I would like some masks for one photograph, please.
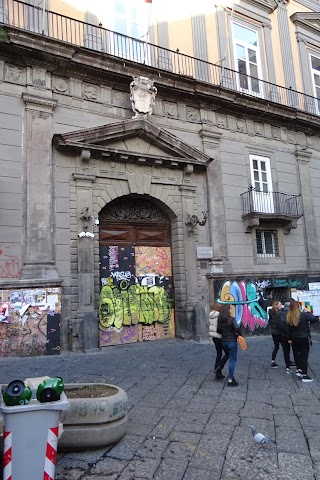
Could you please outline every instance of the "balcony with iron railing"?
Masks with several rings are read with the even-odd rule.
[[[0,25],[13,27],[26,31],[49,37],[56,40],[83,47],[139,64],[147,65],[158,70],[164,70],[183,77],[190,77],[201,82],[225,88],[225,89],[239,92],[243,95],[263,99],[273,103],[316,115],[320,114],[320,100],[309,95],[240,73],[231,69],[180,53],[178,49],[174,51],[103,28],[102,24],[96,25],[71,18],[43,8],[36,7],[20,0],[5,0],[0,8]]]
[[[242,218],[246,223],[247,232],[250,232],[253,227],[257,227],[261,225],[261,223],[270,223],[283,225],[285,233],[289,233],[292,228],[296,228],[298,219],[303,215],[303,210],[302,206],[301,195],[286,194],[279,192],[265,192],[257,191],[254,187],[250,187],[249,190],[240,195],[242,202],[243,211]]]

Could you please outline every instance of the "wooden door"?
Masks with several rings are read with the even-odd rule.
[[[171,252],[171,229],[170,220],[165,217],[160,221],[144,221],[143,215],[130,216],[129,219],[116,221],[108,213],[105,217],[102,212],[100,219],[99,235],[100,241],[100,282],[101,286],[100,299],[100,345],[103,346],[174,337],[173,282]]]

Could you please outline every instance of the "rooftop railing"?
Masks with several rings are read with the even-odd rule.
[[[26,31],[43,35],[64,42],[97,51],[126,60],[153,67],[159,70],[165,70],[184,77],[190,77],[202,82],[239,92],[245,95],[262,99],[312,114],[318,115],[320,111],[320,99],[305,94],[292,89],[283,87],[209,62],[180,53],[178,49],[174,51],[106,29],[101,25],[91,24],[40,8],[19,0],[4,0],[0,5],[0,25],[9,25]]]

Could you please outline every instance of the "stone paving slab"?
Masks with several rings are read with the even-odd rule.
[[[213,371],[214,359],[214,346],[176,339],[110,347],[94,354],[68,354],[46,357],[0,359],[0,383],[8,383],[17,377],[17,371],[21,379],[38,375],[61,376],[66,383],[86,381],[113,383],[125,389],[129,398],[129,413],[128,432],[117,444],[101,449],[81,452],[59,453],[56,469],[56,480],[234,480],[320,480],[320,335],[316,334],[309,361],[313,384],[304,384],[295,375],[295,368],[287,375],[281,352],[277,356],[278,369],[270,369],[272,342],[271,337],[251,337],[247,339],[249,350],[239,353],[235,375],[240,387],[228,388],[225,381],[216,381]],[[258,431],[277,441],[275,446],[259,447],[253,440],[250,425],[255,425]]]
[[[304,435],[302,428],[288,427],[289,428],[281,427],[276,428],[276,436],[277,448],[278,452],[282,452],[298,454],[309,455],[309,448]]]
[[[188,465],[188,461],[183,459],[163,459],[160,464],[154,476],[154,480],[181,480],[183,479]]]
[[[108,476],[108,480],[110,475],[117,475],[123,471],[128,464],[129,462],[128,461],[120,460],[113,458],[102,458],[92,467],[90,473],[93,475],[103,475]]]
[[[287,473],[290,472],[291,478],[293,480],[314,480],[314,471],[313,467],[312,462],[309,456],[305,455],[293,454],[279,452],[278,456],[279,468],[280,472],[283,471]]]
[[[160,459],[152,459],[148,458],[146,459],[133,459],[125,468],[118,478],[121,480],[135,480],[138,478],[143,478],[152,479],[154,476],[154,474],[158,467],[160,463]]]
[[[143,444],[141,446],[136,452],[135,456],[137,457],[144,458],[161,458],[169,443],[169,441],[167,440],[154,437],[150,437],[152,438],[147,438]]]

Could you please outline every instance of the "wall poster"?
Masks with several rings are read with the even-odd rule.
[[[60,327],[61,305],[61,287],[55,287],[53,288],[17,289],[11,290],[0,290],[0,356],[24,356],[51,355],[60,353]]]
[[[320,316],[320,290],[310,290],[308,291],[298,291],[294,292],[292,296],[298,301],[300,306],[301,310],[305,310],[306,309],[311,313],[316,316]]]

